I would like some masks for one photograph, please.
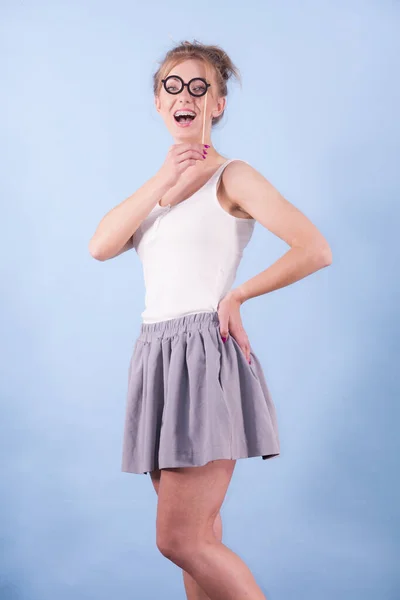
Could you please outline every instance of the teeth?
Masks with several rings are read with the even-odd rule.
[[[191,116],[195,116],[195,113],[193,111],[179,110],[174,113],[174,116],[181,116],[186,115]]]

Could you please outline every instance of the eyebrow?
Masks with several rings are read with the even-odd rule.
[[[180,76],[176,74],[172,74],[167,76],[163,79],[167,79],[169,77],[178,77],[183,80],[183,77]],[[205,80],[206,78],[202,76],[194,76],[189,79],[189,81],[193,79],[203,79]],[[187,83],[185,80],[184,83]]]

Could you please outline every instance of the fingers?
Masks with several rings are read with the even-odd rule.
[[[245,357],[248,363],[251,364],[251,348],[249,342],[241,342],[236,338],[234,338],[239,346]],[[223,323],[220,319],[220,333],[223,341],[225,344],[228,338],[229,332],[228,325]]]
[[[222,339],[224,343],[226,342],[229,334],[229,328],[228,324],[229,322],[229,318],[227,315],[226,317],[221,315],[219,315],[220,332]]]
[[[159,172],[161,179],[170,187],[175,186],[184,172],[189,168],[206,159],[207,155],[206,147],[211,147],[198,143],[188,143],[173,144],[169,149],[167,156]]]
[[[207,156],[207,150],[203,144],[197,143],[184,143],[180,144],[177,144],[172,147],[174,152],[176,156],[176,161],[179,163],[183,162],[187,160],[204,160]]]
[[[196,143],[184,142],[186,143],[181,143],[173,145],[172,147],[177,154],[182,154],[180,153],[185,152],[188,150],[196,150],[202,152],[206,146],[200,143]]]
[[[247,344],[239,344],[239,341],[238,343],[248,363],[251,363],[251,359],[250,346]]]
[[[177,158],[177,163],[180,164],[185,161],[188,160],[195,160],[193,161],[201,160],[201,161],[205,159],[207,155],[205,155],[201,152],[197,150],[193,149],[191,149],[178,155]]]
[[[251,363],[251,356],[249,347],[245,348],[244,347],[244,351],[246,359],[249,364]]]

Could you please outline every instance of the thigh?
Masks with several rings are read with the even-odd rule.
[[[158,492],[157,517],[157,538],[162,541],[169,540],[173,537],[176,542],[183,540],[189,544],[199,538],[215,539],[213,531],[213,524],[223,502],[234,471],[236,460],[224,459],[218,459],[199,467],[187,467],[162,469]]]
[[[158,495],[159,488],[161,475],[161,471],[159,468],[149,472],[151,479],[152,483],[157,494]]]

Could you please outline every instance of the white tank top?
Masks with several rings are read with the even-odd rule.
[[[145,297],[145,309],[141,315],[143,323],[153,323],[199,312],[215,312],[220,301],[232,287],[243,252],[251,237],[254,229],[255,219],[241,218],[230,215],[220,204],[216,192],[219,179],[225,167],[235,159],[231,159],[223,163],[205,184],[196,192],[187,199],[176,204],[162,207],[158,203],[143,221],[133,236],[133,244],[142,264],[146,292]]]

